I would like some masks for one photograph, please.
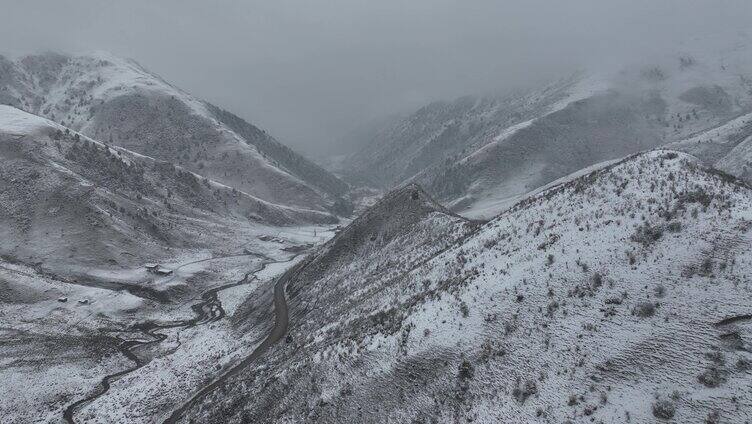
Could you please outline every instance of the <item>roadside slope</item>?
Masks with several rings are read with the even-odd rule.
[[[403,240],[359,261],[335,252],[343,261],[335,267],[325,261],[291,281],[291,318],[288,343],[277,346],[262,367],[250,367],[190,415],[204,422],[276,422],[281,420],[328,422],[411,422],[419,418],[439,421],[508,422],[652,422],[656,420],[740,422],[752,418],[752,399],[749,392],[752,332],[748,299],[752,238],[752,190],[739,180],[703,166],[696,158],[672,151],[660,150],[629,157],[529,197],[485,225],[450,238],[415,228],[394,240]],[[434,246],[448,246],[415,254],[404,246]],[[323,246],[316,258],[337,250]]]

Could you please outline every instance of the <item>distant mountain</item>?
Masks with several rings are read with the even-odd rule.
[[[333,223],[337,220],[326,212],[274,204],[202,176],[182,167],[97,141],[61,125],[9,106],[0,106],[0,255],[9,260],[41,264],[47,268],[71,270],[89,266],[141,264],[162,257],[168,257],[174,248],[215,247],[223,243],[238,222],[270,226],[316,223]]]
[[[389,186],[408,179],[429,167],[442,164],[453,156],[461,156],[485,144],[486,139],[509,126],[537,115],[543,107],[560,100],[567,95],[566,89],[577,81],[573,79],[563,81],[547,90],[543,94],[480,98],[469,96],[463,97],[451,102],[434,102],[420,109],[411,115],[389,124],[380,130],[362,134],[373,139],[369,141],[355,140],[354,143],[365,146],[347,160],[345,171],[354,176],[360,176],[379,186]]]
[[[738,422],[750,413],[749,375],[752,368],[752,321],[746,299],[752,254],[752,189],[736,178],[703,166],[696,158],[676,151],[658,150],[602,164],[527,197],[486,224],[472,224],[435,205],[417,186],[407,186],[382,200],[286,276],[290,315],[288,336],[265,353],[263,361],[240,370],[196,402],[182,417],[199,422],[364,422],[651,422],[668,419],[678,422]],[[252,334],[262,315],[272,313],[252,298],[233,318],[239,330]]]
[[[340,162],[341,172],[353,181],[388,188],[410,181],[420,183],[429,192],[454,210],[467,215],[489,218],[515,202],[521,195],[584,167],[628,154],[683,140],[714,128],[752,109],[752,55],[744,43],[716,49],[704,46],[657,61],[623,68],[620,72],[598,74],[580,73],[542,88],[511,96],[497,97],[464,97],[451,102],[437,102],[423,108],[394,125],[390,125],[375,133],[368,142],[356,141],[366,147]]]
[[[670,144],[669,147],[693,154],[703,159],[705,163],[741,178],[748,182],[752,182],[752,113],[743,113],[739,116],[723,123],[714,128],[699,133],[682,141]]]
[[[47,118],[95,139],[164,161],[170,162],[201,175],[273,203],[337,213],[347,213],[349,208],[343,197],[349,187],[331,174],[282,145],[265,132],[229,112],[195,98],[148,71],[132,60],[126,60],[104,53],[81,56],[70,56],[51,53],[23,57],[13,62],[0,56],[0,102]]]
[[[352,164],[351,160],[353,155],[360,154],[378,139],[379,135],[404,119],[403,115],[393,114],[364,122],[342,136],[334,139],[328,143],[323,145],[318,149],[314,158],[321,165],[335,174],[347,179],[355,185],[362,187],[374,184],[360,174],[352,172],[350,168]]]

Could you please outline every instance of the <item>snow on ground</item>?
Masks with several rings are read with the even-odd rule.
[[[250,333],[241,336],[229,325],[227,319],[190,328],[157,331],[168,335],[167,339],[159,344],[158,350],[152,349],[149,355],[155,357],[146,366],[116,381],[106,395],[83,407],[77,415],[82,420],[90,419],[115,423],[152,422],[154,417],[168,414],[189,398],[199,388],[208,383],[252,352],[265,335],[265,328],[258,328]],[[302,255],[278,251],[276,260],[261,268],[262,261],[255,259],[253,266],[227,266],[235,261],[223,264],[213,261],[196,262],[189,266],[225,268],[222,279],[227,279],[228,271],[235,274],[235,279],[244,270],[251,273],[249,284],[235,287],[219,292],[218,297],[225,312],[230,316],[236,312],[238,305],[254,294],[261,283],[276,278],[287,269],[302,259]],[[302,229],[298,232],[305,234],[309,229]],[[185,302],[183,309],[192,302]]]
[[[461,203],[466,199],[472,200],[469,207],[457,211],[463,216],[473,219],[490,219],[497,215],[502,211],[522,198],[535,187],[535,184],[538,180],[541,172],[545,167],[545,163],[531,163],[520,170],[514,178],[509,178],[505,180],[500,184],[484,188],[484,184],[482,180],[476,181],[473,185],[480,194],[470,194],[454,203]],[[474,193],[472,186],[468,193]]]
[[[25,136],[30,134],[34,134],[41,130],[49,128],[59,129],[63,130],[63,127],[53,122],[41,117],[20,110],[11,106],[5,105],[0,105],[0,132],[11,134],[16,134],[20,136]]]
[[[166,350],[142,368],[117,380],[108,393],[82,408],[76,415],[81,421],[93,420],[98,422],[127,423],[156,422],[159,416],[179,406],[181,402],[186,401],[197,388],[209,383],[211,379],[252,351],[255,346],[254,341],[262,339],[265,334],[250,334],[240,338],[221,321],[183,330],[165,330],[160,332],[169,336],[166,341],[160,344],[160,348]]]
[[[258,271],[265,262],[274,261],[249,279],[250,283],[219,292],[218,298],[228,316],[265,281],[272,280],[293,264],[313,245],[333,236],[334,226],[289,227],[282,230],[276,227],[253,226],[238,229],[237,240],[227,245],[223,253],[205,249],[177,251],[174,257],[163,262],[164,267],[173,271],[172,275],[162,277],[147,273],[144,268],[87,268],[86,274],[101,281],[135,284],[164,290],[175,287],[173,303],[162,304],[134,296],[126,291],[84,286],[52,279],[27,266],[0,261],[0,337],[3,341],[0,351],[0,378],[24,388],[21,381],[32,377],[37,382],[27,390],[18,390],[0,400],[0,409],[11,421],[28,422],[45,417],[52,422],[61,421],[64,407],[94,392],[105,375],[132,367],[133,363],[117,350],[117,337],[128,339],[144,339],[144,335],[130,328],[133,324],[149,321],[165,323],[190,319],[196,315],[190,307],[201,300],[201,293],[211,288],[241,281],[246,273]],[[192,391],[250,352],[264,333],[265,327],[241,337],[231,329],[226,319],[186,329],[165,329],[156,331],[169,336],[162,343],[135,349],[140,358],[152,358],[147,366],[114,382],[110,392],[99,400],[78,410],[75,415],[79,421],[89,417],[96,422],[150,422],[154,415],[170,410],[186,399]],[[44,348],[50,344],[56,347],[51,350]]]
[[[274,262],[270,263],[262,270],[253,274],[255,282],[251,284],[234,287],[221,291],[218,295],[224,309],[228,315],[233,315],[241,304],[249,297],[261,282],[270,281],[279,277],[288,269],[296,265],[304,259],[304,254],[286,254],[289,256]]]
[[[59,422],[66,403],[82,396],[113,368],[126,368],[130,362],[115,349],[117,343],[108,329],[121,327],[130,321],[132,313],[145,305],[143,300],[128,293],[81,286],[48,278],[25,266],[0,262],[0,364],[0,378],[4,387],[14,389],[5,391],[0,400],[0,411],[7,422]]]
[[[752,113],[748,113],[737,117],[731,120],[706,131],[700,133],[678,142],[671,145],[674,148],[690,147],[693,145],[707,143],[720,144],[724,144],[735,141],[728,137],[733,135],[748,126],[752,121]]]
[[[588,174],[597,170],[605,168],[621,160],[622,159],[616,159],[598,163],[575,172],[538,188],[530,190],[530,185],[525,184],[537,176],[534,169],[529,173],[526,178],[517,179],[506,182],[500,186],[497,195],[490,194],[474,203],[468,208],[459,212],[462,216],[472,219],[491,219],[513,206],[520,201],[526,198],[533,196],[551,188],[565,183]],[[509,197],[505,194],[510,193],[519,193]],[[514,188],[510,188],[511,184],[515,184]]]
[[[749,390],[752,334],[748,299],[752,291],[748,279],[752,265],[752,191],[742,183],[702,167],[700,160],[681,153],[659,149],[596,167],[591,173],[566,179],[526,199],[439,252],[415,258],[413,247],[431,245],[423,228],[438,228],[427,219],[406,235],[348,263],[317,263],[292,283],[306,315],[291,332],[293,342],[279,346],[264,370],[249,371],[236,391],[231,383],[221,397],[207,398],[196,418],[202,421],[223,416],[226,422],[242,422],[247,416],[258,422],[293,421],[337,422],[345,415],[362,422],[409,422],[418,418],[443,422],[637,422],[721,422],[742,423],[752,418],[752,394]],[[218,401],[245,404],[244,410],[226,410]]]
[[[506,361],[481,364],[475,370],[477,389],[484,384],[500,385],[511,396],[515,385],[535,384],[528,401],[494,403],[493,409],[473,404],[466,414],[479,422],[523,422],[547,415],[556,422],[567,419],[584,420],[589,416],[608,422],[625,420],[627,416],[639,423],[653,420],[652,405],[662,399],[673,404],[682,422],[696,422],[715,411],[712,402],[729,422],[741,422],[752,414],[750,400],[741,388],[749,382],[746,372],[721,371],[723,383],[702,383],[704,373],[715,366],[708,355],[719,355],[725,363],[750,359],[742,352],[725,349],[722,334],[713,330],[715,323],[748,311],[741,298],[751,291],[743,279],[752,258],[748,253],[752,215],[750,194],[704,176],[688,174],[684,167],[698,163],[691,158],[654,152],[612,167],[599,181],[613,179],[613,187],[618,189],[620,180],[627,185],[618,194],[601,184],[583,188],[589,200],[584,202],[561,184],[500,216],[470,241],[438,258],[415,276],[437,284],[449,276],[441,264],[457,253],[467,255],[468,262],[461,267],[473,277],[455,298],[429,301],[407,321],[415,325],[416,353],[458,340],[462,346],[475,345],[487,338],[491,350],[501,349]],[[695,217],[692,207],[675,212],[676,230],[666,230],[655,246],[635,249],[628,241],[644,225],[669,225],[656,220],[667,189],[688,192],[703,190],[715,203]],[[646,184],[658,182],[656,209],[644,210]],[[498,373],[512,373],[502,383],[490,383]],[[467,338],[468,328],[491,332]],[[456,313],[463,302],[468,306],[468,318]],[[671,187],[659,176],[673,175]],[[420,337],[426,329],[438,337]],[[494,328],[508,335],[499,339]]]
[[[0,276],[5,284],[5,291],[2,304],[4,325],[10,328],[38,333],[57,334],[76,334],[97,328],[101,323],[100,319],[113,320],[143,306],[144,300],[124,291],[115,291],[99,288],[73,284],[68,282],[51,279],[26,266],[0,262]]]

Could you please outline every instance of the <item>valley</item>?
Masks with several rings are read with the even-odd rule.
[[[49,52],[0,57],[0,389],[0,416],[8,423],[197,423],[220,424],[271,423],[749,423],[752,419],[752,57],[748,38],[697,37],[651,56],[634,54],[501,93],[492,91],[443,100],[406,89],[396,101],[375,89],[367,101],[347,103],[348,80],[323,66],[338,86],[298,92],[297,84],[274,86],[284,95],[322,96],[311,117],[331,108],[342,114],[310,131],[335,134],[334,124],[384,102],[421,107],[391,111],[354,129],[338,140],[320,140],[316,163],[282,143],[267,130],[230,111],[186,91],[136,61],[101,51],[79,54]],[[282,54],[268,60],[301,78],[298,63]],[[199,79],[211,85],[226,77],[223,64]],[[250,83],[224,87],[233,104]],[[290,133],[301,132],[303,117],[286,116]],[[262,112],[280,105],[267,94]]]
[[[20,100],[0,107],[0,199],[3,242],[0,248],[2,363],[0,374],[6,383],[20,388],[26,378],[36,381],[29,390],[14,391],[0,402],[0,410],[10,422],[133,422],[168,415],[183,402],[254,358],[285,333],[284,293],[272,287],[277,276],[328,237],[346,218],[335,215],[335,203],[347,210],[347,202],[336,199],[347,185],[296,155],[241,119],[190,97],[136,65],[110,56],[69,58],[50,54],[18,60],[3,92],[18,94]],[[252,158],[271,161],[262,166],[272,172],[274,185],[290,178],[299,182],[257,191],[264,183],[259,179],[252,189],[215,174],[196,164],[165,161],[164,151],[109,139],[105,143],[85,134],[102,135],[100,130],[90,129],[97,115],[81,116],[81,101],[60,123],[36,114],[57,118],[53,111],[69,106],[71,96],[95,97],[100,105],[123,101],[132,91],[164,100],[164,96],[178,96],[182,105],[168,113],[201,125],[223,125],[207,116],[208,110],[230,123],[216,134],[232,133],[223,143],[241,143]],[[237,332],[230,320],[247,296],[268,300],[260,308],[274,315],[269,322],[281,321],[274,331],[263,322],[252,332]],[[166,131],[176,130],[174,120],[151,121],[156,144],[169,142]],[[128,105],[128,119],[119,116],[113,123],[145,129]],[[321,186],[303,184],[296,172],[310,182],[321,177]],[[37,80],[35,75],[50,72],[56,77]],[[302,198],[284,197],[301,188]],[[216,145],[202,134],[202,146]],[[135,83],[129,90],[114,84]]]
[[[30,399],[28,393],[20,393],[21,398],[5,397],[2,410],[16,422],[48,414],[50,421],[87,422],[93,417],[109,416],[116,421],[128,421],[154,407],[153,402],[165,402],[164,395],[179,402],[178,394],[201,390],[206,381],[212,381],[245,355],[252,356],[253,336],[247,341],[235,340],[227,321],[237,307],[238,297],[258,295],[278,274],[300,258],[307,250],[291,253],[279,249],[270,257],[260,254],[229,255],[190,261],[176,267],[172,276],[161,277],[163,283],[172,284],[188,282],[206,287],[204,291],[194,287],[194,294],[159,300],[136,297],[128,292],[82,286],[73,292],[57,289],[60,283],[21,266],[9,265],[0,271],[4,279],[22,271],[27,277],[22,284],[11,284],[16,293],[41,286],[51,287],[38,294],[38,299],[6,299],[2,311],[6,347],[2,349],[6,361],[2,373],[6,381],[12,381],[36,368],[39,376],[39,388],[52,384],[51,388],[59,393],[58,398],[47,398],[44,392],[38,394],[43,402],[33,407],[28,403],[24,415],[15,415],[19,405]],[[80,386],[64,389],[53,379],[58,366],[45,360],[47,352],[37,350],[56,340],[60,326],[67,335],[61,347],[69,345],[79,349],[85,346],[94,364],[111,364],[103,369],[96,365],[86,372],[90,377],[79,382]],[[126,382],[136,383],[141,400],[120,411],[112,402],[122,396],[135,398]],[[152,392],[144,392],[157,381],[145,382],[167,369],[171,370],[174,377],[160,380]],[[305,228],[295,241],[309,243],[312,239]],[[105,346],[89,345],[88,338],[101,339]],[[285,303],[282,293],[278,291],[274,304]],[[273,309],[283,319],[282,308],[274,305]],[[326,238],[327,227],[315,230]],[[168,394],[162,390],[169,386],[174,393]],[[257,337],[265,336],[262,328]],[[97,408],[107,408],[104,414]]]

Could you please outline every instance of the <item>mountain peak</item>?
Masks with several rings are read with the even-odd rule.
[[[362,217],[383,215],[391,220],[399,220],[407,218],[414,219],[436,212],[451,216],[457,216],[435,200],[417,183],[408,183],[389,192],[379,201],[363,213]]]

